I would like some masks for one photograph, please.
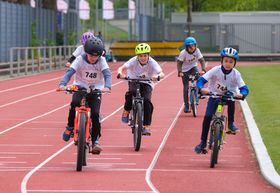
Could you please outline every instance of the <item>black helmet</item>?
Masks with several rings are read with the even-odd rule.
[[[104,50],[104,46],[102,42],[99,38],[95,37],[91,37],[93,38],[88,39],[85,44],[84,47],[84,51],[89,54],[94,55],[96,55],[101,56]]]

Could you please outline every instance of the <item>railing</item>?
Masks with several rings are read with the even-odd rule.
[[[10,61],[8,62],[0,63],[0,76],[13,77],[37,73],[55,70],[60,69],[65,65],[66,61],[72,54],[76,46],[51,46],[49,47],[14,47],[10,49]]]

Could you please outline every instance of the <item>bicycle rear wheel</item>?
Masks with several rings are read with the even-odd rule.
[[[137,103],[136,106],[134,120],[135,125],[134,130],[133,137],[134,143],[134,147],[135,151],[139,151],[141,144],[142,133],[143,127],[143,114],[142,105],[141,103]]]
[[[210,162],[210,167],[213,168],[216,166],[214,165],[218,163],[218,157],[220,146],[221,133],[222,125],[220,122],[213,122],[214,126],[213,124],[213,129],[211,129],[212,140],[213,142],[212,146],[212,150]]]
[[[196,91],[195,89],[191,89],[190,94],[190,100],[193,116],[196,117],[197,115],[197,102]]]
[[[77,153],[77,157],[76,170],[78,171],[82,171],[82,166],[85,165],[86,165],[86,143],[85,138],[86,120],[86,116],[84,112],[80,113],[79,124],[78,136]]]

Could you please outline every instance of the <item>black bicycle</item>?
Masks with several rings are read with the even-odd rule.
[[[153,81],[151,79],[137,78],[130,78],[128,77],[122,78],[118,76],[119,79],[127,80],[127,81],[135,83],[136,87],[136,93],[134,97],[133,95],[132,102],[132,109],[130,113],[129,121],[129,125],[132,129],[133,137],[134,150],[137,151],[139,151],[141,144],[142,134],[144,127],[143,128],[144,112],[144,99],[141,95],[140,90],[140,84],[144,82],[149,82]]]
[[[197,71],[196,73],[192,75],[193,74],[188,75],[189,83],[189,100],[192,111],[193,116],[196,117],[197,115],[198,96],[198,92],[196,86],[195,80],[198,78],[199,74]]]
[[[216,98],[218,101],[218,105],[215,114],[213,115],[210,127],[209,149],[212,150],[211,154],[210,163],[210,167],[213,168],[215,167],[215,164],[218,164],[218,158],[219,152],[222,148],[222,146],[224,143],[225,138],[225,134],[236,134],[226,130],[227,117],[224,115],[223,110],[224,105],[226,105],[226,101],[228,101],[243,100],[237,97],[222,95],[210,93],[211,94],[201,95],[201,98],[209,97],[210,98]],[[203,153],[207,153],[207,150],[204,150]]]

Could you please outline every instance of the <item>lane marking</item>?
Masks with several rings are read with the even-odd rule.
[[[48,190],[28,189],[28,192],[62,192],[77,193],[75,192],[80,193],[152,193],[151,191],[135,190],[128,190],[130,191],[124,190],[93,190],[95,189],[91,190],[78,190],[80,189],[74,190],[73,189],[71,190],[67,189],[63,190],[58,190],[48,189]]]
[[[32,118],[17,124],[11,127],[0,132],[0,135],[5,133],[18,127],[25,124],[37,119],[43,117],[52,113],[59,110],[64,108],[70,105],[68,103],[64,105],[52,110],[45,113]]]
[[[16,87],[11,88],[9,89],[1,90],[0,93],[2,93],[15,90],[27,87],[36,85],[52,81],[60,79],[62,77],[59,77],[50,79],[42,81],[41,81],[34,83],[24,85]]]
[[[0,135],[5,133],[20,126],[24,124],[32,121],[45,116],[57,111],[65,107],[69,106],[69,103],[68,103],[64,105],[52,110],[45,113],[32,118],[22,122],[11,127],[0,132]],[[112,87],[117,85],[123,82],[124,81],[120,81],[112,85]]]
[[[151,172],[153,169],[159,157],[159,156],[163,149],[171,132],[171,131],[175,125],[183,109],[183,105],[182,105],[179,110],[175,118],[168,129],[165,135],[163,140],[158,149],[149,167],[146,171],[146,175],[145,176],[146,181],[149,186],[153,191],[154,192],[159,193],[159,192],[156,187],[155,187],[151,181]]]
[[[53,154],[30,171],[24,177],[21,184],[21,192],[23,193],[27,193],[27,188],[26,190],[27,183],[30,178],[35,172],[41,168],[50,161],[62,152],[68,148],[75,143],[72,140],[70,143],[59,150]],[[106,117],[101,120],[101,122],[103,122],[115,114],[124,107],[123,106],[123,105],[120,107],[112,113]]]
[[[207,172],[212,173],[237,173],[248,174],[255,173],[254,171],[246,170],[248,171],[242,170],[227,170],[213,169],[215,170],[208,168],[210,169],[154,169],[154,171],[161,172],[196,172],[194,173],[198,172],[202,172],[207,173]]]
[[[0,152],[0,154],[9,154],[24,155],[37,155],[42,153],[36,152]]]
[[[0,108],[2,108],[16,103],[31,99],[42,95],[48,94],[52,92],[55,92],[55,89],[54,89],[41,93],[27,97],[20,99],[9,103],[3,104],[5,105],[0,105]]]
[[[0,91],[0,93],[2,93],[15,90],[27,87],[36,85],[49,82],[60,79],[63,77],[61,76],[59,77],[53,78],[46,80],[33,83],[27,84],[20,86],[7,89],[3,90]],[[112,74],[116,72],[118,71],[112,71]]]
[[[16,146],[23,147],[49,147],[54,145],[41,144],[37,145],[39,144],[0,144],[0,146],[7,146],[11,147],[9,146],[18,147]]]

